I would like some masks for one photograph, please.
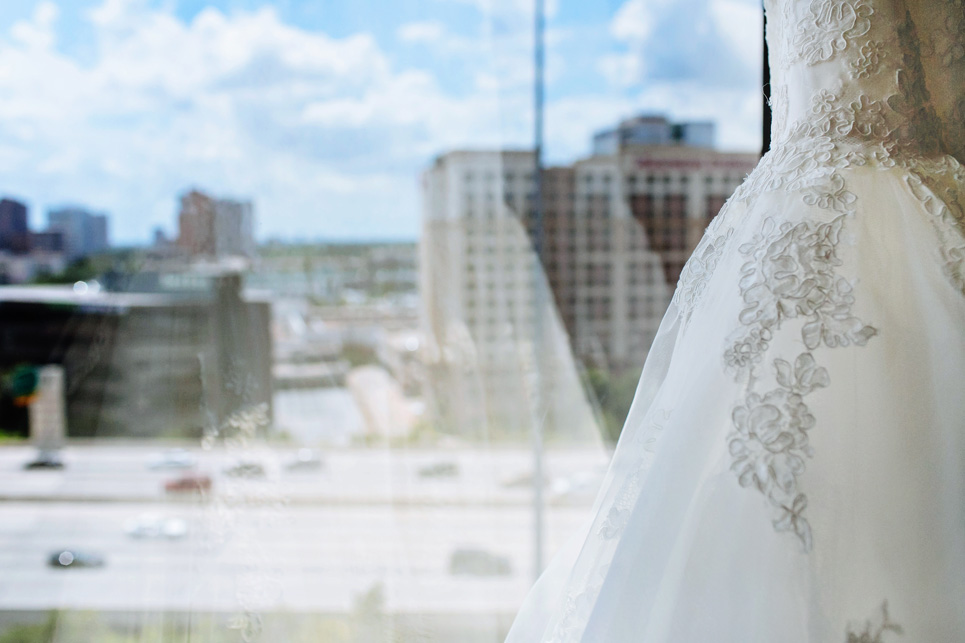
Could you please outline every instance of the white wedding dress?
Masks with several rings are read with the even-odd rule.
[[[639,388],[588,529],[554,560],[530,594],[509,635],[508,642],[790,643],[962,643],[965,637],[965,171],[954,155],[965,151],[965,7],[962,0],[769,0],[766,8],[773,83],[773,147],[715,219],[686,267],[644,370]]]

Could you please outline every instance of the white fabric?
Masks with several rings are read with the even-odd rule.
[[[961,0],[771,0],[767,5],[775,116],[772,149],[716,218],[685,269],[642,376],[632,409],[587,531],[547,569],[519,614],[507,642],[694,643],[865,643],[965,641],[965,294],[965,169],[953,155],[965,147],[955,105],[962,104],[965,85],[945,81],[965,58],[965,9]]]

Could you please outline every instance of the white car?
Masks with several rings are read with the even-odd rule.
[[[173,517],[167,517],[157,514],[145,513],[125,523],[125,531],[130,537],[140,539],[165,539],[174,540],[184,538],[189,531],[185,520]]]
[[[176,448],[165,450],[151,457],[148,462],[148,468],[156,470],[185,469],[194,467],[197,462],[196,456],[185,449]]]
[[[303,448],[298,450],[294,458],[288,461],[284,467],[289,471],[307,471],[322,469],[323,464],[320,457],[311,449],[307,448]]]

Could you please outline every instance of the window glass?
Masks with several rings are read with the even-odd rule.
[[[756,161],[760,138],[761,9],[757,1],[547,0],[541,154],[536,156],[534,3],[519,0],[8,0],[0,5],[0,482],[0,641],[289,641],[294,642],[501,641],[536,575],[587,518],[655,333],[681,271],[704,229]]]

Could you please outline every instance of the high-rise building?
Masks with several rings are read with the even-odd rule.
[[[88,218],[84,233],[84,243],[85,251],[89,254],[93,254],[104,251],[109,247],[108,228],[108,219],[106,215],[100,214],[93,214]]]
[[[660,257],[649,248],[644,228],[631,215],[621,197],[621,182],[610,158],[595,157],[578,162],[571,167],[551,168],[544,173],[543,187],[544,201],[543,264],[555,296],[555,300],[577,355],[587,364],[618,369],[640,364],[646,355],[671,294],[665,283]],[[527,227],[531,236],[536,232],[530,217]]]
[[[252,257],[255,253],[253,204],[249,201],[238,201],[226,199],[216,199],[196,190],[192,190],[181,197],[181,209],[179,215],[179,228],[178,245],[194,255],[210,257],[226,257],[231,256]]]
[[[543,276],[522,219],[533,200],[533,154],[528,152],[453,152],[440,157],[423,176],[424,222],[419,264],[427,387],[426,396],[430,415],[439,426],[466,435],[526,432],[537,417],[544,418],[548,435],[595,434],[594,419],[584,396],[562,322],[552,305],[552,293]]]
[[[599,134],[594,141],[595,154],[566,167],[547,168],[543,173],[542,263],[554,300],[577,357],[586,363],[617,371],[642,366],[683,267],[712,218],[758,160],[756,154],[724,153],[702,144],[713,139],[713,123],[671,124],[663,117],[639,117],[601,134],[616,137],[614,144],[601,145]],[[527,152],[453,152],[440,157],[423,178],[427,231],[445,229],[446,243],[422,261],[423,274],[435,275],[444,261],[445,296],[431,295],[425,300],[426,311],[450,319],[464,319],[467,332],[477,346],[498,340],[497,327],[511,318],[508,312],[532,310],[532,293],[520,287],[529,268],[516,261],[518,241],[502,232],[518,222],[531,238],[535,234],[533,156]],[[514,224],[500,220],[499,213],[508,214]]]
[[[63,250],[69,259],[74,259],[89,256],[109,249],[108,225],[108,219],[106,215],[93,213],[82,207],[70,206],[52,210],[48,212],[48,232],[59,232],[62,236]]]
[[[602,134],[618,133],[615,147],[599,146],[600,134],[594,140],[595,154],[568,167],[547,169],[544,176],[544,265],[577,355],[585,362],[617,371],[642,366],[684,264],[696,246],[708,224],[758,160],[755,154],[721,152],[705,144],[713,139],[713,123],[671,124],[662,117],[640,116]]]
[[[64,253],[64,236],[61,232],[55,231],[44,231],[42,232],[34,232],[30,233],[31,245],[31,249],[36,252],[51,253]]]
[[[30,249],[30,240],[27,216],[27,208],[25,204],[11,199],[2,199],[0,203],[0,250],[17,254],[27,253]]]

